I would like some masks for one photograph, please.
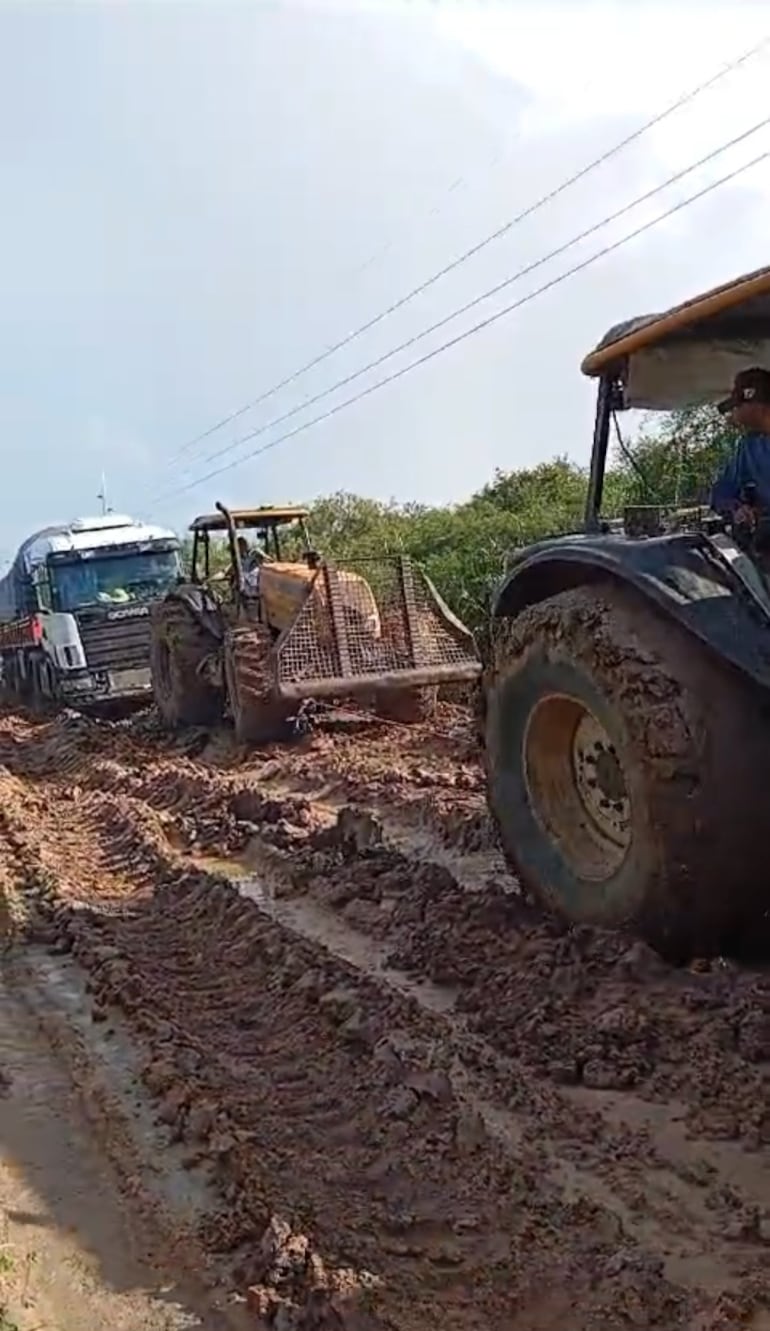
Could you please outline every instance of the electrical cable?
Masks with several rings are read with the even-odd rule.
[[[457,257],[389,306],[284,378],[235,411],[222,418],[206,430],[187,441],[167,464],[172,466],[189,449],[264,402],[383,321],[429,288],[559,196],[646,133],[750,60],[770,42],[770,33],[743,54],[685,93],[620,141]]]
[[[205,475],[158,496],[154,503],[163,502],[211,480],[276,447],[303,432],[327,420],[419,367],[425,364],[500,320],[631,241],[770,158],[770,149],[759,155],[648,221],[618,240],[609,244],[518,300],[498,311],[403,367],[315,417],[242,457],[231,461]]]
[[[571,249],[598,231],[611,224],[664,190],[738,145],[770,124],[770,115],[711,151],[584,230],[545,255],[538,258],[404,341],[281,415],[272,419],[207,455],[201,461],[202,465],[214,461],[255,438],[280,425],[408,349],[477,306]]]

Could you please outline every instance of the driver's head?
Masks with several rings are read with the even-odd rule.
[[[735,377],[730,397],[719,404],[718,409],[723,415],[729,414],[732,421],[745,429],[770,432],[770,371],[759,367],[753,367],[739,372]]]
[[[241,559],[245,558],[249,552],[249,545],[247,539],[243,536],[239,536],[237,539],[237,543],[238,549]]]

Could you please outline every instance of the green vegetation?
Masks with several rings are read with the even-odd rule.
[[[510,550],[544,536],[581,528],[587,471],[561,456],[532,468],[497,472],[491,481],[464,503],[446,507],[385,503],[342,492],[318,499],[311,505],[310,530],[317,549],[339,560],[381,552],[410,554],[426,571],[457,614],[476,630],[484,623],[490,589],[502,573]],[[713,409],[707,406],[656,418],[626,449],[616,446],[606,480],[604,510],[607,516],[619,515],[625,503],[689,504],[707,501],[710,484],[731,444],[731,429]]]

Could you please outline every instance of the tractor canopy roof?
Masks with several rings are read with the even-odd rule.
[[[770,370],[770,267],[764,267],[721,285],[661,313],[640,316],[613,326],[582,362],[581,371],[591,377],[610,376],[623,382],[623,406],[653,410],[667,410],[719,401],[729,395],[736,372],[756,365]]]
[[[309,510],[303,507],[293,506],[268,506],[255,508],[227,510],[235,529],[260,529],[281,527],[305,519],[309,516]],[[228,527],[227,513],[223,511],[196,517],[190,525],[190,531],[226,531]]]

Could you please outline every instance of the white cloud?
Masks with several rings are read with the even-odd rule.
[[[650,112],[733,61],[765,36],[760,7],[707,3],[696,10],[691,3],[680,4],[552,3],[524,3],[510,6],[438,5],[430,11],[440,32],[471,50],[495,70],[532,89],[554,116],[593,118],[610,114]],[[730,96],[763,105],[767,65],[762,69],[761,57],[746,64],[731,86]],[[741,7],[745,12],[746,22],[735,22]]]
[[[524,209],[757,40],[768,4],[625,0],[622,4],[515,0],[290,0],[272,4],[203,0],[197,5],[43,7],[5,6],[0,14],[0,125],[9,208],[0,217],[2,251],[11,256],[0,314],[0,430],[12,446],[5,474],[9,542],[42,522],[92,507],[102,465],[115,506],[143,510],[180,478],[179,447],[239,404],[258,396]],[[520,466],[565,450],[585,460],[591,440],[592,388],[578,373],[581,356],[609,325],[641,310],[659,308],[767,260],[766,218],[770,171],[759,168],[340,415],[193,491],[179,494],[161,514],[183,524],[214,499],[303,498],[340,487],[405,498],[458,499],[486,481],[495,466]],[[766,113],[770,54],[746,65],[344,349],[185,456],[193,475],[205,474],[202,457],[332,384],[548,252]],[[765,133],[530,275],[498,297],[314,409],[332,404],[542,283],[760,150]]]
[[[491,70],[526,88],[533,98],[519,126],[524,136],[533,138],[581,123],[628,116],[642,123],[770,35],[767,6],[749,4],[635,3],[566,3],[526,3],[506,5],[438,5],[431,8],[432,20],[440,34],[463,47]],[[644,136],[649,149],[671,173],[768,116],[767,86],[770,73],[770,41],[764,49]],[[704,170],[704,177],[715,178],[770,146],[770,132],[766,129]],[[752,185],[770,196],[770,166],[753,172]]]

